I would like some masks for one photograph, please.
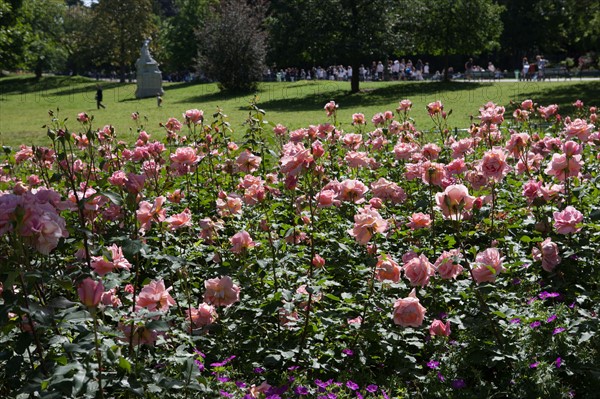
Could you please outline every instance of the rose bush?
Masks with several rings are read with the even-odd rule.
[[[575,115],[562,117],[556,105],[540,106],[529,99],[515,104],[511,119],[504,107],[489,103],[481,107],[479,120],[463,133],[449,127],[450,111],[438,100],[425,109],[437,127],[422,132],[411,121],[412,103],[403,99],[395,113],[386,110],[370,118],[357,112],[351,121],[337,121],[338,104],[331,100],[324,106],[327,121],[296,130],[266,122],[263,111],[253,104],[243,134],[235,134],[220,109],[211,116],[195,108],[161,125],[165,132],[144,130],[136,113],[139,137],[132,147],[119,140],[113,127],[93,128],[93,116],[81,113],[72,127],[52,112],[47,147],[4,148],[0,173],[0,392],[3,397],[175,398],[194,397],[278,398],[417,397],[594,397],[600,388],[599,317],[600,290],[598,181],[600,134],[595,124],[595,107],[578,107]]]

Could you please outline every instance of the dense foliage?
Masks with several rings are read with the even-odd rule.
[[[93,117],[82,112],[73,126],[52,111],[48,147],[4,148],[0,186],[0,342],[0,392],[7,397],[188,397],[395,397],[589,397],[599,390],[599,286],[598,130],[596,109],[576,101],[577,115],[561,116],[556,105],[541,106],[527,99],[509,111],[490,102],[482,106],[478,120],[463,138],[452,135],[448,110],[437,100],[426,107],[437,128],[425,133],[412,123],[412,102],[403,99],[396,110],[378,113],[369,120],[357,112],[351,121],[337,121],[337,103],[326,103],[327,120],[293,131],[265,121],[265,112],[253,104],[242,139],[235,143],[226,116],[219,110],[210,116],[195,108],[165,122],[166,142],[154,141],[136,112],[132,116],[140,133],[134,147],[120,141],[112,126],[94,127]]]

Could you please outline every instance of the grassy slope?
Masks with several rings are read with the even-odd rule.
[[[562,113],[571,113],[571,103],[578,98],[588,105],[600,98],[600,81],[572,81],[564,82],[505,82],[501,83],[481,82],[453,82],[448,84],[428,82],[397,82],[363,83],[359,94],[349,94],[349,83],[324,81],[319,82],[267,83],[261,85],[258,94],[260,107],[267,111],[267,120],[297,128],[328,121],[322,108],[326,102],[333,99],[339,104],[338,120],[348,128],[353,113],[362,111],[368,119],[378,112],[395,109],[401,99],[408,98],[414,103],[413,116],[421,130],[432,127],[424,108],[427,103],[437,100],[444,102],[446,111],[452,109],[451,125],[461,128],[468,127],[471,115],[476,115],[479,107],[487,101],[493,101],[510,109],[510,100],[520,101],[529,97],[541,104],[559,103]],[[234,130],[238,130],[247,116],[251,95],[235,96],[220,93],[215,84],[166,84],[163,106],[159,109],[154,98],[138,100],[134,95],[136,85],[103,82],[105,110],[97,110],[94,98],[96,81],[79,77],[45,77],[39,81],[27,76],[0,78],[0,145],[46,144],[45,130],[41,127],[48,122],[48,110],[60,108],[60,118],[69,118],[68,127],[72,130],[79,129],[75,118],[80,111],[94,116],[94,126],[114,125],[120,137],[130,141],[137,126],[129,116],[137,110],[143,118],[142,123],[148,132],[155,135],[163,133],[158,124],[173,116],[179,119],[185,110],[193,108],[204,109],[207,120],[211,121],[210,115],[220,106],[228,116]]]

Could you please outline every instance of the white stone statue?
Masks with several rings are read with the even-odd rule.
[[[162,74],[158,67],[159,64],[153,59],[150,53],[149,48],[150,39],[146,39],[143,44],[140,57],[136,62],[137,76],[136,74],[137,83],[136,98],[156,97],[164,94],[162,87]]]

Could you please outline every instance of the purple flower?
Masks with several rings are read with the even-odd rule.
[[[257,367],[253,369],[254,373],[259,374],[260,374],[264,373],[265,369],[261,367]]]
[[[216,376],[218,377],[216,379],[220,382],[226,382],[231,381],[229,380],[231,379],[226,376]]]
[[[437,375],[438,379],[442,382],[446,381],[445,380],[445,377],[440,373],[442,372],[438,372]]]
[[[437,369],[439,366],[439,361],[431,360],[427,363],[427,366],[431,369]]]
[[[555,361],[555,364],[556,368],[560,368],[562,364],[562,359],[559,357],[557,357]]]
[[[573,309],[574,308],[576,303],[574,302],[570,304],[569,307],[571,309]]]
[[[554,314],[549,317],[548,318],[546,321],[546,323],[550,323],[556,319],[558,317]]]
[[[366,387],[366,391],[372,393],[376,392],[378,390],[378,386],[374,384],[371,384]]]
[[[354,391],[355,390],[359,389],[359,386],[354,382],[350,380],[346,382],[346,386],[350,389]]]
[[[288,367],[287,371],[288,369],[288,371],[292,371],[296,370],[300,368],[300,366],[296,365]]]
[[[514,318],[509,321],[511,325],[512,324],[518,324],[522,321],[521,320],[520,318]]]
[[[530,326],[533,330],[534,329],[540,326],[541,324],[541,322],[539,321],[535,321],[530,324]]]
[[[222,396],[229,398],[233,396],[233,395],[225,391],[221,390],[219,391]]]
[[[533,362],[535,363],[531,363],[529,366],[529,368],[534,369],[538,367],[539,363],[540,362]]]
[[[218,362],[210,364],[211,367],[222,367],[226,365],[232,360],[236,358],[236,356],[234,355],[220,362]]]
[[[456,379],[458,380],[453,380],[451,386],[455,389],[462,389],[466,387],[466,384],[464,380],[462,379]]]
[[[315,382],[315,386],[316,384],[319,388],[323,388],[324,389],[328,387],[331,383],[332,382],[326,381],[326,382],[319,379],[317,379],[313,382]]]
[[[553,335],[559,334],[560,333],[566,330],[566,328],[562,327],[558,327],[553,330]]]
[[[356,395],[358,399],[363,399],[363,396],[359,391],[355,391]]]
[[[202,362],[198,360],[194,360],[194,361],[198,368],[200,372],[204,371],[205,369],[205,367],[203,363]]]
[[[281,396],[277,394],[272,394],[274,395],[270,395],[265,398],[267,399],[281,399]]]
[[[195,347],[194,352],[197,354],[201,357],[204,358],[206,357],[206,355],[197,349]]]
[[[327,399],[337,399],[337,395],[334,393],[331,392],[327,394]]]
[[[309,393],[308,388],[307,388],[303,386],[299,386],[295,388],[295,393],[298,395],[308,395]]]
[[[518,278],[514,278],[516,279],[513,279],[512,284],[515,285],[519,285],[521,282],[522,281]]]
[[[244,388],[248,385],[242,381],[236,381],[235,384],[238,388]]]
[[[347,348],[342,350],[342,353],[348,356],[353,356],[354,352],[350,349]]]
[[[386,392],[382,389],[381,391],[382,395],[384,398],[385,399],[389,399],[389,397]]]
[[[540,299],[554,298],[560,296],[560,293],[556,292],[551,292],[543,291],[538,295]]]

